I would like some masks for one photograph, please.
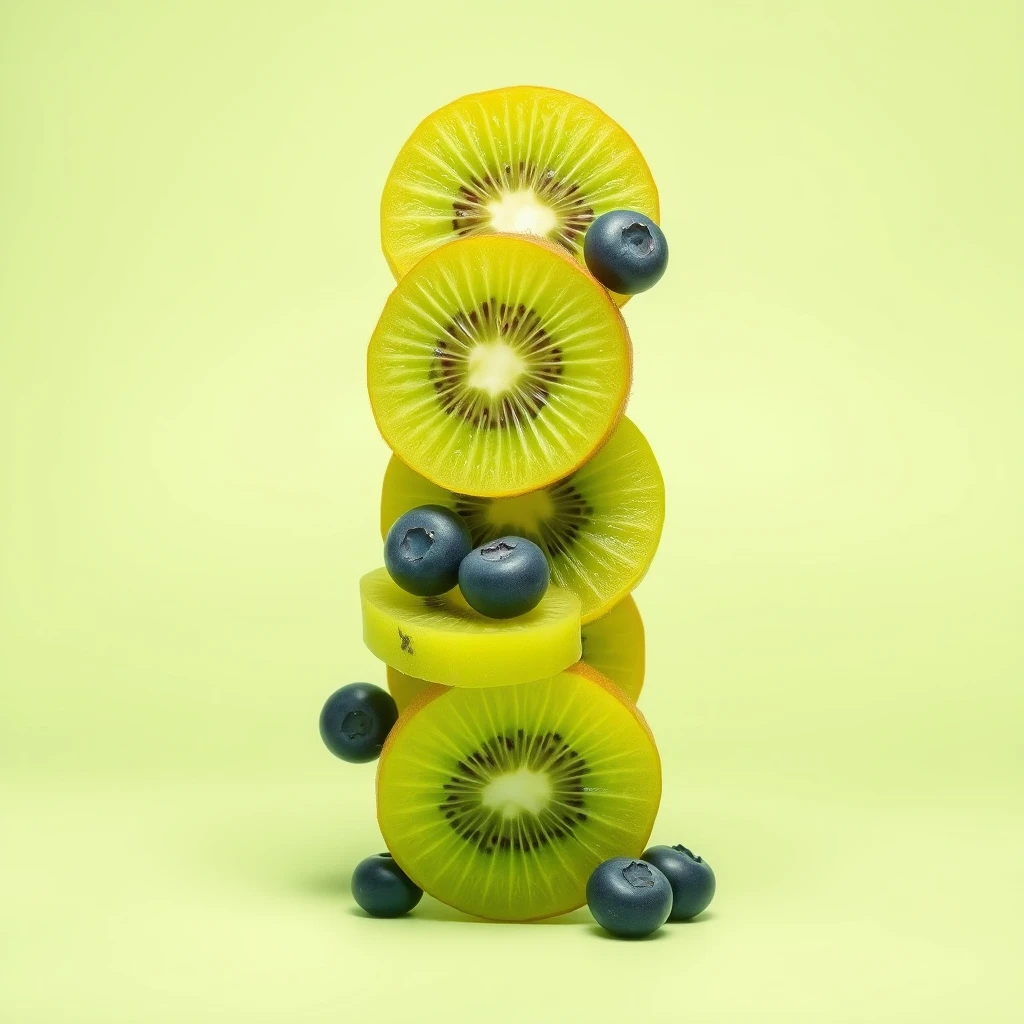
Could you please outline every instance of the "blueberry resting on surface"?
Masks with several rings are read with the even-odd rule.
[[[654,865],[667,877],[673,892],[673,906],[669,920],[676,921],[689,920],[704,911],[712,900],[716,887],[715,875],[709,865],[683,845],[651,847],[642,855],[643,859]]]
[[[620,294],[631,295],[647,290],[657,283],[665,272],[668,260],[667,241],[659,226],[643,214],[626,210],[616,210],[601,215],[589,226],[584,239],[584,257],[587,267],[596,278],[609,289]]]
[[[588,905],[599,925],[615,936],[627,938],[641,938],[653,933],[668,920],[672,905],[672,889],[668,880],[660,870],[644,861],[630,858],[614,858],[600,864],[589,877],[586,892]]]
[[[351,763],[361,763],[375,760],[379,755],[385,740],[398,717],[397,705],[391,695],[380,687],[358,681],[338,689],[325,702],[319,718],[319,731],[325,745],[336,756]]]
[[[406,512],[393,524],[388,533],[384,550],[385,565],[394,582],[404,590],[418,596],[436,596],[451,590],[458,581],[459,565],[472,548],[470,532],[461,517],[449,509],[436,505],[424,505]]]
[[[524,614],[541,602],[549,584],[550,570],[544,553],[536,544],[522,537],[506,536],[489,542],[471,551],[461,563],[458,576],[459,586],[468,604],[481,614],[494,618],[509,618]]]
[[[360,862],[352,875],[351,890],[356,903],[367,913],[376,917],[399,917],[411,911],[421,900],[423,891],[413,883],[392,858],[389,853],[385,852],[367,858]]]

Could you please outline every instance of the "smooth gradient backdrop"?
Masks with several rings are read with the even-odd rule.
[[[0,9],[0,1019],[11,1024],[381,1021],[1011,1022],[1024,1017],[1020,977],[1024,571],[1021,4],[1009,2],[450,3],[5,1]],[[690,844],[716,868],[720,891],[708,915],[637,945],[603,939],[585,910],[547,926],[497,926],[471,922],[427,899],[410,920],[370,921],[352,909],[347,878],[358,859],[382,847],[373,816],[373,768],[333,761],[316,737],[319,704],[339,684],[384,676],[360,642],[357,576],[381,562],[376,505],[386,457],[364,394],[364,348],[392,282],[378,246],[378,199],[392,159],[421,116],[465,92],[518,83],[550,84],[591,98],[633,133],[658,179],[672,262],[663,283],[626,307],[637,356],[630,414],[650,438],[666,476],[669,508],[662,548],[637,597],[648,628],[649,675],[641,702],[663,750],[666,789],[655,840]]]

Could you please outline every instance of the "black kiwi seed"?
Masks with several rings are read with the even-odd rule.
[[[586,760],[562,741],[562,734],[549,732],[532,735],[519,728],[515,733],[500,733],[481,744],[479,748],[455,763],[455,772],[441,787],[447,792],[438,806],[439,811],[455,833],[485,854],[529,851],[574,837],[577,827],[586,821],[583,781],[588,772]],[[512,818],[485,806],[481,799],[483,790],[493,779],[524,767],[548,773],[552,790],[550,804],[537,814],[523,812]]]
[[[498,303],[494,297],[469,312],[460,309],[444,327],[444,336],[436,340],[429,372],[440,406],[447,415],[457,415],[475,427],[486,429],[503,429],[521,422],[524,417],[536,418],[548,402],[549,386],[563,373],[561,349],[556,346],[537,312],[523,304]],[[469,369],[469,354],[475,345],[494,341],[499,337],[517,352],[528,368],[509,390],[493,397],[468,385]]]
[[[489,204],[501,200],[504,193],[521,191],[528,188],[557,215],[558,224],[550,238],[571,252],[576,251],[587,228],[594,218],[594,210],[579,193],[580,185],[574,182],[564,182],[558,178],[554,169],[521,160],[516,167],[504,163],[501,174],[494,170],[471,176],[468,182],[461,185],[457,196],[452,204],[452,229],[460,237],[489,231],[491,222]]]

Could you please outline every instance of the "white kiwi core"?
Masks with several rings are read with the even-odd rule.
[[[521,768],[516,771],[499,776],[485,786],[481,794],[481,801],[483,805],[502,814],[505,818],[513,818],[525,811],[537,816],[548,804],[552,791],[550,782],[546,774],[532,771],[526,768]]]
[[[540,200],[532,188],[524,188],[516,191],[503,193],[497,198],[487,204],[491,229],[498,232],[547,236],[559,225],[559,217],[552,208]]]

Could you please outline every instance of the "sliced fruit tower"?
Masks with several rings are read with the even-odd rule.
[[[457,589],[430,599],[409,595],[380,568],[360,581],[365,643],[387,666],[388,685],[402,713],[381,754],[377,780],[377,821],[394,860],[424,891],[470,914],[501,920],[530,920],[581,907],[589,873],[608,856],[639,856],[649,836],[660,797],[660,762],[653,738],[635,704],[644,679],[644,627],[630,592],[645,574],[657,548],[664,516],[664,485],[651,448],[637,427],[623,416],[632,377],[632,342],[618,309],[626,297],[609,293],[582,265],[582,236],[595,216],[620,207],[658,217],[657,191],[643,157],[623,130],[592,104],[556,90],[521,87],[468,96],[426,118],[402,149],[385,186],[381,212],[383,249],[398,282],[368,345],[368,387],[375,420],[394,454],[385,475],[381,504],[382,533],[406,511],[428,503],[452,509],[463,518],[476,545],[512,534],[540,545],[549,562],[552,584],[536,609],[512,619],[492,620],[471,609]]]

